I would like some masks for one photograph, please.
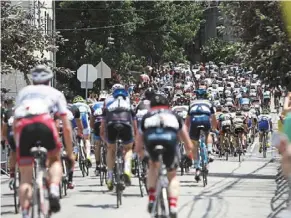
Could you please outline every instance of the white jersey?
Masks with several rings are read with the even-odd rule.
[[[266,120],[270,122],[271,122],[272,119],[270,115],[264,114],[262,114],[258,116],[258,122],[260,122]]]
[[[91,110],[89,106],[90,105],[85,104],[87,103],[78,102],[73,104],[74,105],[79,109],[79,110],[82,115],[82,113],[91,114]]]
[[[15,118],[20,118],[33,115],[47,114],[51,113],[61,115],[67,115],[67,103],[63,93],[52,87],[45,85],[30,85],[23,88],[18,94],[16,101],[15,110],[14,114]]]

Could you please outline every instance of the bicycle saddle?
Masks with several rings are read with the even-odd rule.
[[[43,147],[32,147],[30,150],[31,154],[35,157],[38,157],[42,155],[46,155],[47,153],[47,149]]]
[[[124,125],[122,124],[114,124],[113,127],[115,129],[118,131],[121,131],[124,127]]]
[[[165,150],[164,146],[160,145],[156,145],[154,149],[155,152],[159,154],[163,154],[165,151]]]

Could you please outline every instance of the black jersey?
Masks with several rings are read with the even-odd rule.
[[[148,100],[142,100],[138,105],[136,108],[136,112],[135,110],[137,121],[140,122],[145,114],[150,110],[150,101]]]

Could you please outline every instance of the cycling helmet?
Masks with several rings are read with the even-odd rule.
[[[125,87],[121,84],[114,84],[112,87],[112,92],[113,92],[117,89],[124,89]]]
[[[218,112],[222,111],[222,106],[221,105],[217,105],[216,108],[217,113]]]
[[[113,97],[116,98],[120,96],[124,97],[124,98],[128,97],[129,94],[128,93],[124,88],[118,88],[120,89],[115,89],[112,94]]]
[[[169,102],[167,98],[160,94],[156,94],[151,98],[150,103],[151,107],[160,106],[168,106],[169,108]]]
[[[262,110],[262,114],[269,114],[269,110],[265,108]]]
[[[198,89],[194,91],[198,99],[199,98],[202,99],[200,98],[205,98],[207,95],[207,93],[205,89]]]
[[[50,81],[53,77],[54,76],[52,70],[51,72],[50,68],[44,65],[39,65],[37,66],[31,70],[32,81],[35,83],[44,83]]]
[[[150,100],[153,96],[155,93],[153,88],[149,88],[145,91],[144,95],[147,100]]]
[[[73,103],[75,103],[80,102],[85,103],[85,101],[82,97],[78,95],[79,96],[77,96],[73,99]]]
[[[236,111],[236,116],[242,116],[242,112],[240,111]]]

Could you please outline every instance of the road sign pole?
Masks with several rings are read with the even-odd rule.
[[[104,81],[103,68],[103,58],[101,58],[101,90],[104,90],[104,84],[105,86]]]
[[[88,63],[86,66],[86,85],[85,98],[87,102],[88,90]]]

